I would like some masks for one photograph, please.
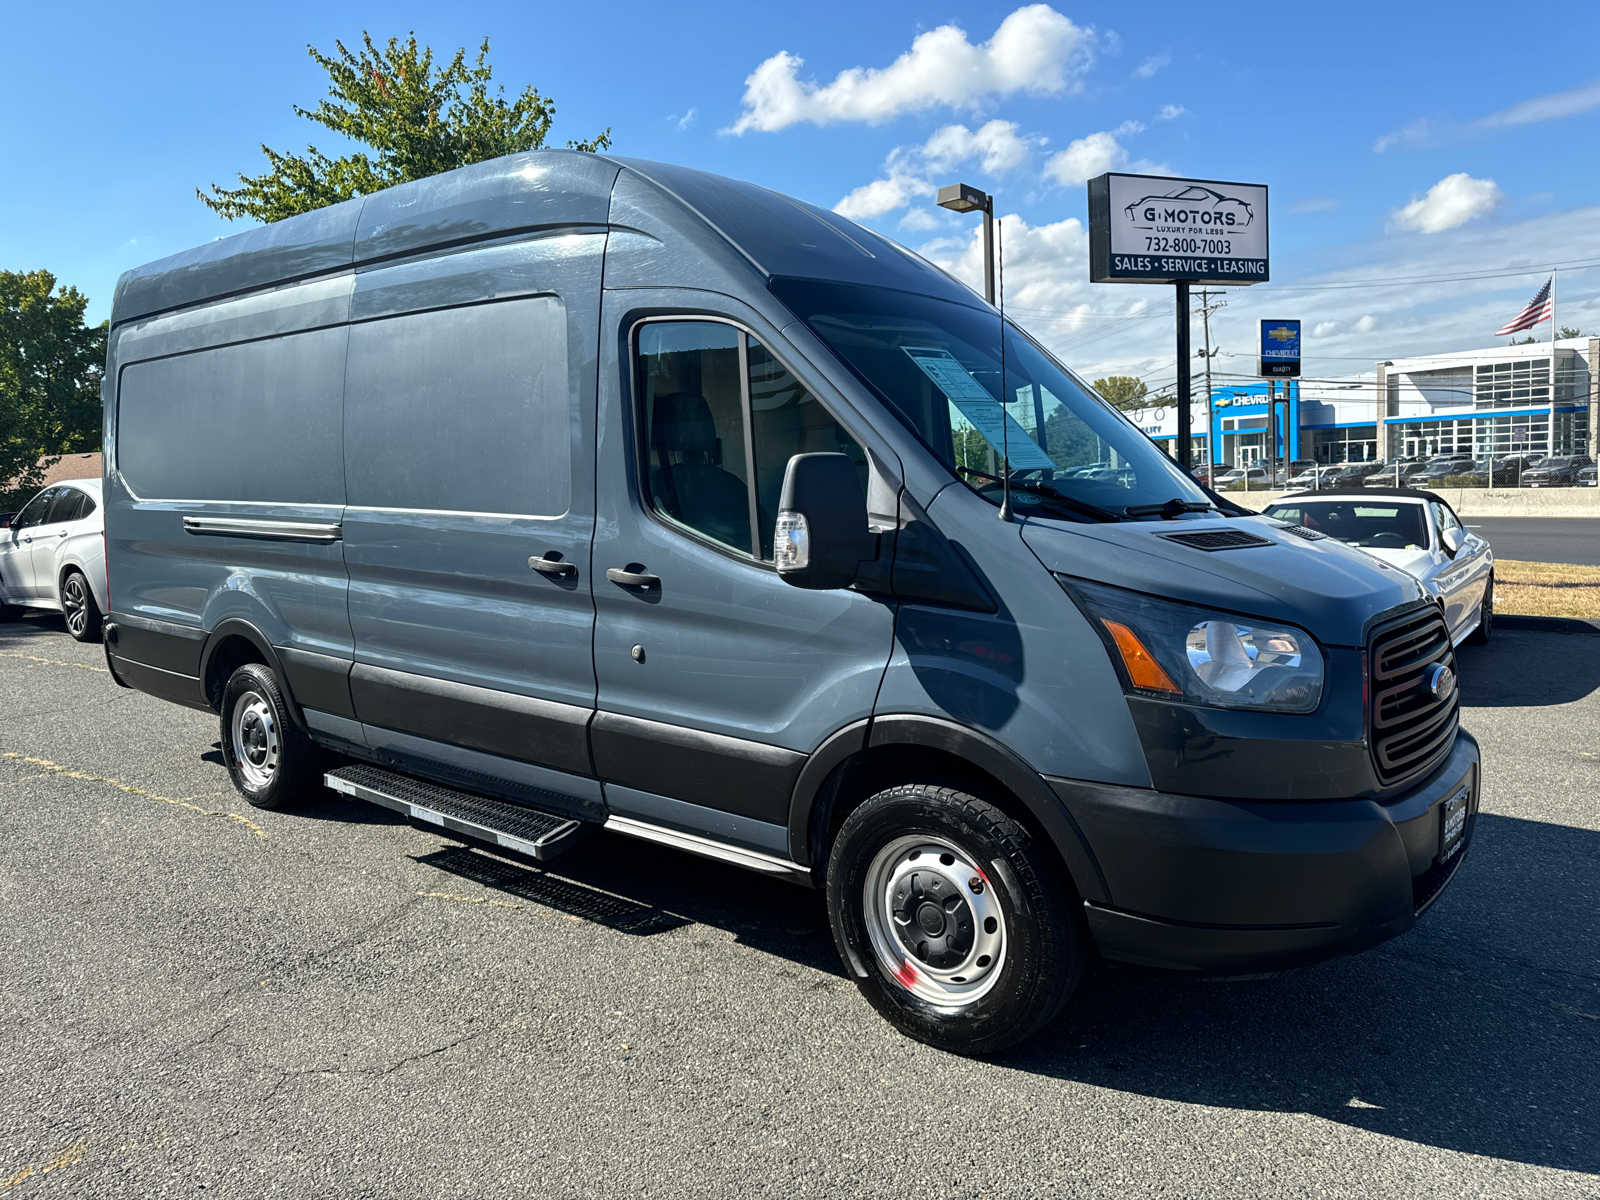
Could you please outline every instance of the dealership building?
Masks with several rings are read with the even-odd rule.
[[[1269,444],[1268,380],[1213,382],[1208,412],[1203,381],[1195,380],[1192,459],[1242,466],[1274,454],[1332,464],[1453,453],[1481,459],[1519,453],[1590,454],[1600,397],[1600,338],[1576,338],[1545,342],[1382,361],[1372,373],[1346,377],[1279,381]],[[1129,412],[1130,418],[1170,452],[1175,450],[1177,413],[1171,405]]]

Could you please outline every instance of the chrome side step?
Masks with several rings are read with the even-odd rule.
[[[549,860],[577,843],[599,825],[509,802],[457,790],[367,764],[355,764],[326,773],[324,783],[333,790],[471,838],[482,840],[540,860]]]
[[[628,817],[613,815],[608,817],[603,827],[607,830],[722,861],[767,875],[784,878],[810,887],[811,875],[809,868],[786,859]]]

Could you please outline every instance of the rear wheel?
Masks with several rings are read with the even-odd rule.
[[[908,785],[878,793],[854,811],[841,828],[829,860],[827,891],[830,921],[839,951],[862,993],[885,1018],[907,1035],[945,1050],[965,1054],[995,1053],[1036,1033],[1058,1013],[1081,977],[1087,941],[1079,917],[1051,862],[1023,828],[998,807],[962,791],[930,785]]]
[[[1479,645],[1488,644],[1492,635],[1493,613],[1493,600],[1494,580],[1491,574],[1480,606],[1479,623],[1467,639],[1470,644]]]
[[[96,642],[100,640],[103,622],[103,617],[86,578],[81,571],[74,569],[68,571],[62,582],[60,596],[67,629],[70,635],[79,642]]]
[[[224,759],[235,787],[252,805],[265,809],[279,809],[308,794],[321,784],[323,757],[320,750],[294,722],[273,672],[263,664],[248,663],[235,670],[225,687],[221,709],[221,737]]]

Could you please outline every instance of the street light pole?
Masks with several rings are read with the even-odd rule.
[[[984,214],[983,233],[984,255],[984,295],[987,302],[994,305],[996,298],[993,196],[963,183],[941,186],[937,194],[937,205],[943,208],[960,213],[980,211]]]

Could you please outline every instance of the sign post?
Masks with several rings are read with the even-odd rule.
[[[1240,285],[1269,281],[1267,186],[1217,181],[1107,173],[1088,181],[1091,282],[1175,284],[1177,307],[1178,460],[1187,471],[1191,464],[1190,371],[1188,285]]]

